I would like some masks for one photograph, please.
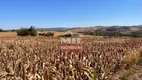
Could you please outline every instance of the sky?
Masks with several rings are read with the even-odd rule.
[[[123,25],[141,25],[142,23],[142,0],[0,0],[0,28],[5,29],[17,29],[23,27],[30,27],[31,25],[36,27],[37,28],[46,28],[65,27],[83,27],[100,26]]]

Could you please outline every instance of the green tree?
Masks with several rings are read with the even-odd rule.
[[[28,30],[28,28],[22,28],[17,31],[17,35],[20,36],[26,36],[30,35],[33,36],[37,36],[37,30],[36,32],[35,27],[31,26]]]
[[[3,29],[0,29],[0,32],[3,32]]]
[[[37,36],[37,32],[34,26],[31,26],[29,30],[30,35],[33,36]]]

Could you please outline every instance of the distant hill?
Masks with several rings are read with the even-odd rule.
[[[67,31],[73,29],[71,28],[36,28],[37,31],[55,31],[62,32]]]
[[[70,31],[76,33],[80,33],[86,35],[102,36],[129,36],[138,37],[142,37],[142,25],[135,25],[133,26],[98,26],[90,27],[86,27],[82,28],[84,27],[69,28],[38,28],[35,30],[42,31],[52,31],[63,32]]]
[[[76,32],[88,35],[103,36],[129,36],[138,37],[142,37],[142,26],[140,25],[136,26],[106,26],[108,27],[104,26],[99,26],[93,27],[79,28],[70,30],[70,31],[75,32]]]
[[[138,37],[142,37],[142,25],[136,25],[132,26],[101,26],[87,27],[81,27],[67,28],[63,27],[57,28],[36,28],[37,31],[50,31],[63,32],[70,31],[76,33],[80,33],[86,35],[101,36],[129,36]],[[8,29],[7,31],[9,31]]]

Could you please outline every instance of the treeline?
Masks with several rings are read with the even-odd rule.
[[[112,26],[114,27],[105,27],[97,29],[93,31],[79,32],[80,33],[87,35],[101,36],[125,36],[138,37],[142,37],[142,29],[140,29],[136,31],[132,31],[131,28],[132,27],[116,27]]]
[[[0,29],[0,32],[8,32],[6,30]]]

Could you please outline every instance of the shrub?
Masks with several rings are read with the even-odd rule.
[[[60,34],[62,35],[58,35],[58,37],[79,37],[79,35],[77,34]]]
[[[19,29],[17,32],[17,35],[20,36],[26,36],[30,35],[33,36],[37,36],[37,32],[33,26],[31,26],[30,29],[26,28]]]
[[[20,36],[28,36],[29,34],[29,29],[24,28],[26,29],[20,29],[17,31],[17,35]]]
[[[62,35],[58,35],[58,37],[72,37],[72,34],[60,34]]]
[[[47,37],[52,36],[53,38],[54,34],[53,32],[49,32],[45,33],[39,33],[40,36],[49,36]]]
[[[18,31],[14,29],[10,30],[13,32],[17,32]]]
[[[46,36],[54,36],[54,33],[50,32],[49,32],[44,35]]]

